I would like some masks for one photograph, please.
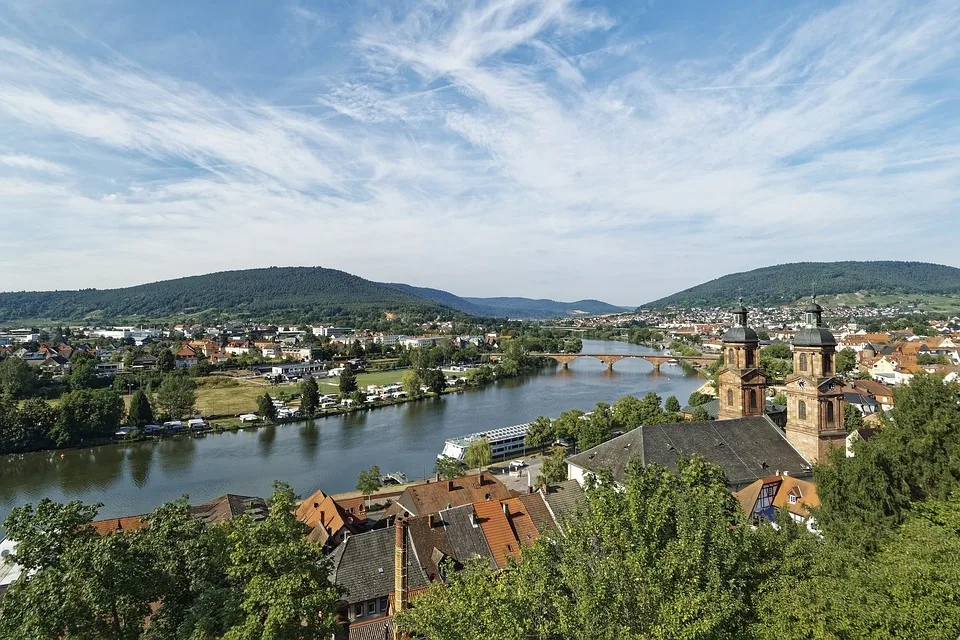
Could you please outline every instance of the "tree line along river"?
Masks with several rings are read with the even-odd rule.
[[[196,504],[226,493],[268,497],[274,480],[289,482],[297,493],[305,496],[318,488],[334,493],[354,489],[358,472],[375,464],[385,473],[399,471],[414,479],[432,474],[433,463],[447,438],[530,421],[540,415],[555,417],[569,408],[589,410],[598,402],[612,402],[625,395],[642,395],[652,390],[664,399],[674,394],[682,404],[705,379],[695,374],[686,374],[679,366],[664,366],[659,374],[645,360],[627,359],[618,362],[612,372],[596,359],[581,358],[562,368],[500,382],[476,390],[345,415],[243,431],[77,449],[11,455],[0,458],[0,522],[13,507],[48,497],[59,501],[74,500],[104,504],[99,517],[138,515],[185,494]],[[651,354],[655,350],[622,342],[583,340],[583,353]]]

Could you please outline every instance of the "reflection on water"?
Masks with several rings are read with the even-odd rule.
[[[612,402],[622,395],[655,392],[663,398],[675,394],[682,404],[704,379],[687,375],[678,367],[666,366],[657,374],[647,362],[633,358],[617,362],[613,371],[592,357],[574,360],[566,370],[559,366],[536,375],[499,382],[481,389],[328,419],[229,433],[63,451],[0,457],[0,519],[14,506],[48,497],[58,500],[80,499],[87,502],[104,502],[101,517],[146,513],[162,503],[187,494],[197,503],[227,492],[268,496],[274,479],[288,481],[300,495],[320,487],[329,492],[353,490],[358,472],[376,463],[385,472],[401,471],[414,478],[429,475],[446,438],[532,420],[539,415],[554,416],[569,408],[591,409],[597,402]],[[648,349],[617,342],[584,341],[585,353],[650,353]]]

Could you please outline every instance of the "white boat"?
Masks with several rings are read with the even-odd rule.
[[[438,458],[445,456],[462,461],[470,444],[476,440],[486,437],[491,445],[492,455],[494,459],[522,451],[525,447],[524,441],[529,429],[529,423],[517,425],[472,434],[458,438],[452,438],[445,441],[444,449]]]

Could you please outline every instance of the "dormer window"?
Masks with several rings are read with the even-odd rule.
[[[789,497],[789,503],[792,504],[796,504],[798,499],[796,495],[791,494]]]

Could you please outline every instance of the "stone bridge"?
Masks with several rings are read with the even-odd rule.
[[[652,364],[655,371],[659,371],[662,364],[672,362],[686,362],[696,367],[708,366],[713,362],[720,359],[720,355],[714,356],[706,355],[692,356],[651,355],[639,354],[589,354],[585,353],[567,354],[543,353],[531,353],[530,355],[553,359],[567,368],[570,362],[576,359],[585,357],[597,359],[606,365],[608,369],[612,370],[616,362],[625,359],[642,359]],[[499,360],[501,354],[490,354],[490,360]]]

